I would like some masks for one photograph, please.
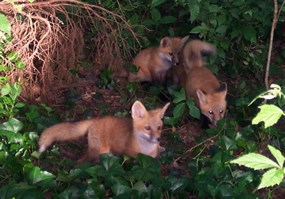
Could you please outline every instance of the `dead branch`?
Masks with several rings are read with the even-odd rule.
[[[269,74],[271,59],[272,49],[274,37],[274,33],[278,20],[279,14],[280,16],[280,10],[278,15],[278,4],[277,0],[273,0],[274,4],[274,14],[272,24],[270,38],[269,48],[268,51],[267,62],[265,72],[265,82],[266,90],[270,89],[269,88],[269,81],[268,83]],[[281,10],[284,4],[284,0],[280,9]]]

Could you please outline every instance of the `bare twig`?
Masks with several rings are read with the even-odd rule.
[[[274,33],[278,19],[278,4],[277,0],[273,0],[274,4],[274,13],[272,25],[271,29],[270,40],[268,52],[266,68],[265,73],[265,82],[266,90],[270,89],[269,88],[269,82],[268,82],[270,66],[272,50],[273,43],[274,37]]]
[[[194,146],[185,151],[182,156],[179,157],[174,160],[173,162],[177,162],[178,161],[183,157],[194,150],[194,149],[211,141],[220,135],[221,134],[217,134],[213,136]]]

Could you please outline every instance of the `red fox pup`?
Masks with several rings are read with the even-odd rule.
[[[151,47],[143,50],[138,54],[136,56],[133,61],[133,64],[139,69],[137,73],[129,73],[128,81],[134,82],[132,81],[148,82],[156,82],[165,83],[166,79],[166,74],[169,69],[174,65],[174,66],[179,64],[179,60],[178,55],[184,44],[190,36],[186,36],[182,38],[178,37],[171,38],[167,37],[162,38],[158,47]]]
[[[209,122],[213,125],[216,126],[217,121],[223,118],[226,111],[227,102],[226,104],[227,87],[227,83],[220,83],[216,77],[207,67],[203,66],[202,53],[212,54],[215,53],[215,47],[208,43],[199,40],[195,40],[186,44],[183,51],[183,63],[186,74],[185,91],[186,89],[187,98],[193,97],[196,104],[200,109],[201,113],[208,118]]]
[[[163,124],[162,119],[170,103],[167,103],[163,108],[147,111],[143,104],[139,101],[136,101],[132,106],[131,115],[132,113],[132,119],[112,116],[91,119],[73,123],[63,123],[57,124],[46,129],[41,135],[38,142],[39,146],[39,152],[43,152],[52,144],[57,141],[67,141],[76,139],[87,134],[88,144],[88,151],[82,158],[78,160],[79,163],[87,161],[99,161],[99,154],[112,153],[120,155],[126,155],[132,157],[136,157],[138,153],[141,153],[153,157],[157,157],[164,148],[159,145],[159,140]]]

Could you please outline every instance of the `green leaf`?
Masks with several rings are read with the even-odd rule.
[[[279,119],[282,115],[284,115],[283,111],[278,107],[274,105],[271,105],[265,104],[261,106],[259,106],[260,110],[260,111],[252,121],[252,124],[257,124],[261,122],[264,122],[265,124],[265,128],[269,127],[275,124]]]
[[[173,103],[176,104],[177,104],[185,100],[186,100],[185,90],[183,88],[179,91],[174,91],[173,94],[174,98]]]
[[[124,194],[129,194],[131,192],[131,188],[127,186],[121,184],[117,184],[113,186],[112,187],[112,191],[114,192],[115,196],[118,196]]]
[[[184,114],[185,108],[186,107],[185,103],[178,103],[180,104],[176,105],[173,111],[173,115],[175,118],[179,118],[180,117]]]
[[[176,20],[176,18],[172,16],[165,16],[161,18],[160,21],[162,24],[167,24],[174,23]]]
[[[11,35],[11,27],[10,23],[6,17],[5,15],[4,17],[4,15],[0,13],[0,31],[2,31],[7,34],[10,35]]]
[[[158,9],[154,8],[152,9],[151,10],[151,15],[153,20],[155,21],[159,21],[161,19],[161,15]]]
[[[276,185],[276,184],[279,185],[281,183],[284,176],[283,169],[279,169],[273,168],[263,174],[262,177],[260,185],[258,186],[258,190],[259,189]]]
[[[219,25],[223,25],[227,20],[227,16],[225,15],[219,15],[218,18],[218,23]]]
[[[242,28],[242,32],[245,39],[253,43],[256,42],[256,30],[251,26],[246,26]]]
[[[195,104],[194,100],[192,99],[188,99],[187,102],[186,102],[189,109],[189,113],[193,118],[200,119],[200,110]]]
[[[13,52],[12,52],[8,54],[7,57],[10,61],[14,63],[15,62],[16,62],[19,57],[19,55],[17,53]]]
[[[279,150],[274,147],[270,145],[268,145],[268,147],[272,155],[274,156],[278,163],[281,169],[283,166],[285,158],[281,153]]]
[[[8,131],[0,129],[0,136],[6,137],[8,144],[17,143],[18,143],[22,144],[23,142],[23,136],[21,134],[12,132],[10,131]]]
[[[54,175],[46,171],[42,171],[38,166],[35,166],[30,163],[29,163],[24,166],[24,171],[27,175],[28,178],[31,183],[32,184],[36,184],[43,187],[52,186],[56,185],[55,184],[55,180],[54,182],[55,177]]]
[[[203,34],[208,31],[208,27],[204,26],[197,26],[193,28],[190,33],[197,34]]]
[[[155,7],[160,5],[166,1],[164,0],[152,0],[151,5],[151,7]]]
[[[17,61],[15,64],[16,68],[20,69],[24,69],[25,67],[25,66],[24,62],[20,60],[21,61]]]
[[[16,133],[17,133],[23,128],[24,124],[20,121],[14,118],[9,119],[6,123],[5,121],[4,123],[0,125],[0,129],[6,130],[9,131]]]
[[[188,5],[189,13],[191,14],[190,19],[190,20],[192,23],[196,20],[199,15],[200,11],[200,5],[198,1],[196,0],[190,0],[189,4]]]
[[[1,96],[3,96],[8,95],[11,91],[11,85],[8,83],[4,85],[1,89]]]
[[[133,187],[133,189],[137,190],[139,193],[149,192],[148,191],[148,190],[146,186],[142,181],[139,181],[135,183]]]
[[[264,156],[260,154],[254,153],[251,153],[244,155],[236,159],[231,161],[231,163],[235,163],[241,165],[251,168],[255,170],[271,168],[279,168],[279,165],[277,164],[273,161],[265,156]]]

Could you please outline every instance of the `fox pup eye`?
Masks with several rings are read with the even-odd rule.
[[[170,54],[168,55],[173,56],[173,53],[171,52],[168,53]]]
[[[220,109],[219,112],[222,113],[224,112],[223,109]]]
[[[160,131],[161,130],[161,126],[158,126],[157,130]]]
[[[211,110],[210,109],[209,114],[213,115],[213,111]]]
[[[149,126],[145,126],[145,130],[150,131],[151,129],[151,127]]]

